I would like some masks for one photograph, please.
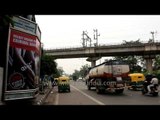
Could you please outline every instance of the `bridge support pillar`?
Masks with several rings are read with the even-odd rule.
[[[153,60],[155,57],[155,55],[145,55],[144,58],[146,61],[146,69],[150,72],[154,71],[153,70],[152,66],[153,62],[152,58]]]
[[[96,66],[96,61],[91,61],[91,67]]]
[[[91,62],[91,67],[97,66],[96,65],[96,61],[102,57],[90,57],[85,60]]]

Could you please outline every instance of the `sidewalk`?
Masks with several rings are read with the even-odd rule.
[[[34,105],[42,105],[45,100],[49,94],[52,90],[54,88],[50,87],[52,88],[49,87],[45,89],[44,93],[39,93],[35,100]]]

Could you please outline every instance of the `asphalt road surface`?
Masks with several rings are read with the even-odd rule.
[[[107,92],[103,94],[97,94],[94,87],[90,90],[88,90],[86,84],[85,86],[85,82],[80,81],[76,82],[72,81],[70,83],[71,88],[71,92],[66,92],[58,93],[58,91],[57,86],[55,86],[48,96],[43,105],[160,105],[160,94],[156,97],[155,97],[148,95],[142,95],[141,91],[137,91],[129,90],[126,88],[122,94],[107,93]]]

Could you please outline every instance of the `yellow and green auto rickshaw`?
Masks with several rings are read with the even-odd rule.
[[[70,92],[70,85],[69,81],[70,81],[69,77],[65,76],[62,76],[58,78],[58,92],[66,91]]]
[[[133,73],[128,75],[130,79],[129,82],[129,84],[128,89],[137,90],[142,90],[143,84],[145,80],[145,78],[144,74],[140,73]]]

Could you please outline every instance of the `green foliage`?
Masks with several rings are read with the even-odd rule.
[[[154,70],[159,70],[160,68],[160,55],[156,55],[156,56],[154,64]]]
[[[72,75],[73,80],[77,80],[79,77],[84,78],[86,75],[89,67],[90,67],[87,63],[86,65],[81,66],[80,70],[75,70],[73,74]]]
[[[78,70],[75,70],[73,74],[72,73],[73,80],[77,80],[80,76],[80,74]]]
[[[13,15],[0,15],[0,26],[3,27],[7,26],[11,23],[12,26],[14,26],[14,23],[12,19]]]
[[[143,43],[139,41],[141,40],[139,39],[137,40],[133,40],[129,41],[123,40],[122,46],[123,45],[138,45]]]
[[[117,56],[113,58],[116,60],[121,60],[125,61],[129,64],[130,68],[130,72],[132,73],[137,72],[141,72],[142,71],[142,67],[138,64],[141,64],[143,67],[144,63],[144,60],[142,56],[135,56],[131,55],[133,56]],[[130,41],[129,42],[124,40],[122,44],[123,45],[131,45],[129,46],[133,45],[142,44],[139,39],[135,41],[132,40]]]
[[[79,78],[77,76],[73,75],[72,76],[73,80],[75,81]]]
[[[58,77],[63,75],[64,74],[64,70],[62,68],[58,68],[58,74],[59,76]]]
[[[159,81],[160,84],[160,70],[157,70],[155,75],[156,75]]]
[[[41,57],[41,68],[40,72],[41,70],[41,75],[47,75],[58,74],[57,65],[57,64],[54,60],[52,56],[44,55]]]
[[[86,76],[88,68],[91,67],[87,64],[82,66],[81,67],[79,72],[79,76],[83,78]]]

